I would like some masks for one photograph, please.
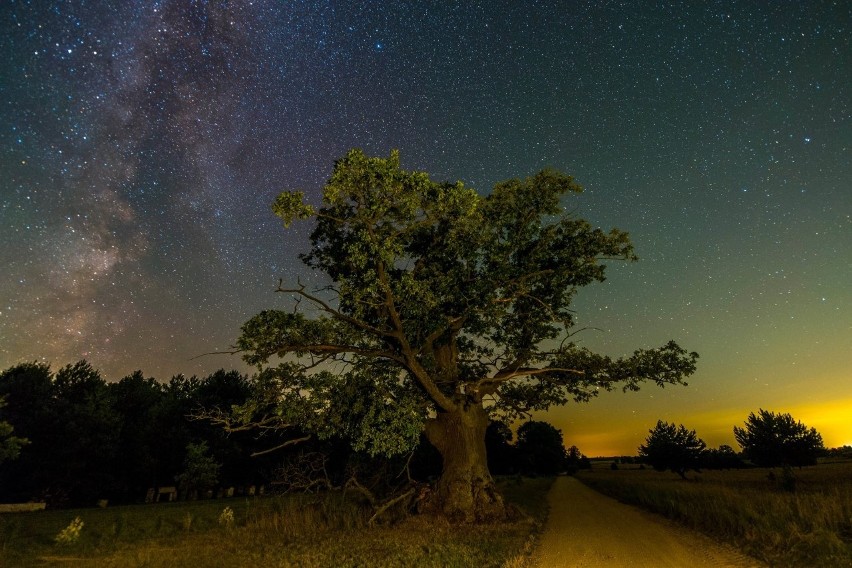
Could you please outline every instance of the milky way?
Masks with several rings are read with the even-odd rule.
[[[587,344],[615,354],[673,339],[702,354],[700,372],[689,389],[611,397],[552,416],[565,431],[593,447],[629,448],[646,423],[700,416],[719,440],[724,420],[763,407],[852,402],[852,167],[850,6],[847,2],[751,3],[570,2],[390,3],[268,2],[7,2],[2,5],[0,236],[0,368],[25,360],[45,360],[58,367],[85,357],[113,381],[137,368],[158,378],[243,367],[235,356],[195,356],[228,349],[248,316],[281,300],[272,293],[279,278],[312,280],[296,259],[310,227],[284,232],[268,207],[282,189],[304,189],[316,201],[334,160],[353,146],[382,156],[399,147],[405,168],[426,170],[438,179],[459,179],[485,193],[494,182],[550,166],[573,174],[588,190],[570,207],[603,227],[618,226],[632,233],[641,262],[612,268],[607,284],[580,294],[577,308]]]

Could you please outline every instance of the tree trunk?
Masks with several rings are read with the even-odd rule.
[[[443,457],[443,470],[429,509],[444,515],[454,522],[483,522],[505,519],[507,511],[488,469],[485,442],[485,433],[488,422],[487,414],[480,404],[473,404],[457,412],[441,412],[427,423],[425,432],[427,437]]]

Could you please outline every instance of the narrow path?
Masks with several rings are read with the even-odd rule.
[[[678,526],[664,518],[621,503],[587,487],[573,477],[558,477],[548,497],[551,509],[535,558],[540,568],[644,568],[685,568],[698,567],[755,568],[763,566],[761,563],[694,531]]]

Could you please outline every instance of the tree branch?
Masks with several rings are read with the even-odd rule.
[[[279,284],[275,292],[297,294],[307,299],[315,304],[323,311],[330,314],[334,318],[345,322],[374,335],[386,337],[394,336],[394,333],[383,330],[370,325],[358,319],[344,314],[330,306],[329,304],[318,297],[306,291],[304,285],[299,282],[299,288],[282,288],[283,279],[279,279]]]

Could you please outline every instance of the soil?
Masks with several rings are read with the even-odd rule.
[[[542,568],[604,568],[628,567],[633,568],[675,568],[708,567],[745,568],[764,567],[762,563],[708,537],[678,525],[662,517],[619,502],[587,487],[573,477],[558,477],[549,493],[550,513],[535,556],[536,565]]]

